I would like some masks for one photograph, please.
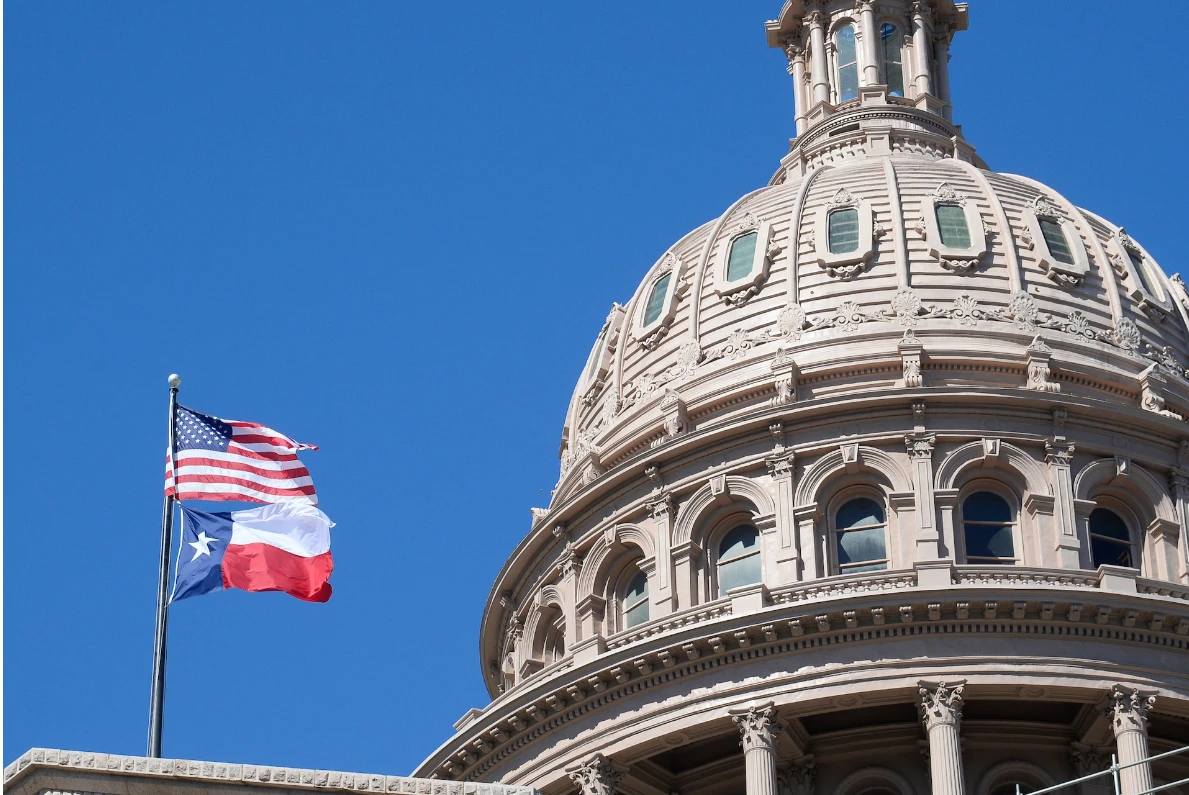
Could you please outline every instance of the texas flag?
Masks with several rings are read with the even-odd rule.
[[[303,600],[325,603],[331,596],[330,576],[333,569],[329,531],[333,524],[328,516],[313,506],[294,503],[280,503],[247,510],[213,513],[198,511],[183,506],[183,532],[171,601],[231,588],[253,591],[282,591]]]

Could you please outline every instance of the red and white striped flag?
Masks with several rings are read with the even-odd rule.
[[[183,500],[241,501],[261,503],[278,503],[289,502],[317,505],[317,496],[309,472],[295,454],[299,450],[317,450],[317,446],[300,443],[261,424],[219,419],[178,405],[176,422],[176,442],[178,457],[175,489],[172,457],[167,453],[165,494]]]

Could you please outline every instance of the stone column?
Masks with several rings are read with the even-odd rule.
[[[650,618],[656,618],[671,613],[675,610],[672,571],[673,564],[670,549],[670,543],[672,536],[672,524],[676,513],[673,498],[668,492],[662,492],[655,501],[648,504],[654,525],[656,575],[655,580],[656,584],[655,593],[650,596]]]
[[[936,64],[936,76],[938,97],[947,104],[943,112],[946,120],[952,120],[952,113],[948,66],[950,56],[949,48],[953,33],[953,27],[947,24],[934,35],[934,57]]]
[[[863,39],[863,62],[862,67],[863,85],[878,85],[880,81],[879,71],[880,57],[878,46],[879,36],[875,23],[874,0],[858,0],[858,6],[860,13],[860,28]]]
[[[830,97],[830,85],[829,81],[824,24],[826,18],[820,9],[814,9],[807,17],[810,27],[811,53],[812,63],[811,67],[813,84],[813,103],[827,102]]]
[[[774,585],[794,584],[800,577],[801,563],[797,540],[797,527],[794,512],[794,478],[793,474],[794,456],[792,452],[781,449],[765,460],[776,489],[776,522],[778,545],[776,556],[776,578]]]
[[[1074,445],[1062,436],[1055,436],[1046,443],[1046,461],[1049,466],[1054,498],[1054,564],[1059,568],[1076,569],[1081,567],[1081,544],[1078,537],[1074,503],[1075,499],[1071,469]]]
[[[813,755],[807,755],[788,764],[777,772],[780,795],[813,795],[816,776],[815,762]]]
[[[936,510],[933,493],[933,476],[932,457],[935,440],[934,435],[919,431],[905,436],[905,441],[912,465],[917,518],[917,528],[913,560],[935,560],[941,557],[940,535],[936,521]]]
[[[622,772],[616,769],[611,760],[600,754],[596,753],[593,757],[576,767],[567,769],[567,773],[571,779],[578,787],[581,795],[614,795],[616,786],[622,778]]]
[[[931,50],[928,33],[926,29],[926,15],[928,11],[925,3],[917,1],[913,4],[912,11],[913,37],[913,46],[916,63],[916,86],[918,95],[923,94],[932,94],[930,75],[930,60]]]
[[[795,107],[795,123],[796,135],[801,136],[807,127],[807,117],[809,105],[809,97],[805,89],[805,47],[791,42],[786,45],[785,50],[789,65],[788,72],[792,76]]]
[[[1154,695],[1117,684],[1112,687],[1106,712],[1117,743],[1119,766],[1132,765],[1119,771],[1120,784],[1123,795],[1135,795],[1154,787],[1150,763],[1136,764],[1149,756],[1148,739],[1148,714],[1155,702]]]
[[[774,704],[768,704],[729,712],[741,732],[741,742],[745,755],[746,795],[778,795],[775,756],[775,742],[781,728]]]
[[[928,734],[929,762],[933,795],[964,795],[964,782],[960,736],[960,724],[964,681],[952,684],[943,682],[933,683],[921,681],[919,685],[920,713]]]

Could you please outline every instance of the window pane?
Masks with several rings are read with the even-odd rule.
[[[1048,218],[1039,218],[1041,229],[1050,253],[1056,261],[1066,264],[1074,264],[1072,252],[1065,235],[1062,225],[1058,222]]]
[[[885,81],[888,87],[890,95],[900,97],[904,95],[900,33],[894,25],[884,24],[881,28],[881,43],[884,61]]]
[[[672,271],[661,277],[654,285],[648,299],[645,312],[644,321],[644,326],[654,322],[659,318],[664,307],[664,301],[668,286],[672,276]]]
[[[837,534],[837,553],[840,566],[857,563],[886,559],[885,530],[881,527],[861,530],[853,530]]]
[[[719,548],[719,561],[727,561],[758,550],[758,529],[749,525],[742,525],[730,531],[722,541]]]
[[[1014,547],[1012,535],[1012,525],[993,525],[971,524],[967,523],[965,527],[966,555],[968,559],[982,558],[1003,559],[1014,559]]]
[[[757,240],[757,233],[753,232],[735,239],[731,245],[728,267],[727,278],[728,282],[736,281],[751,275]]]
[[[858,211],[854,209],[839,209],[830,212],[828,218],[829,251],[833,253],[848,253],[856,251],[859,246],[859,226]]]
[[[962,207],[956,205],[942,204],[936,206],[935,212],[942,243],[946,246],[956,248],[968,248],[971,244],[970,236],[965,211]]]
[[[639,603],[647,598],[647,588],[648,584],[647,577],[643,572],[639,572],[632,580],[625,593],[624,602],[629,608]]]
[[[847,101],[857,98],[858,92],[858,75],[855,31],[853,25],[847,25],[839,30],[836,37],[838,57],[839,87],[839,101]]]
[[[998,495],[991,492],[982,491],[972,494],[964,501],[962,509],[962,517],[964,522],[977,522],[1010,523],[1014,521],[1011,509],[1005,500]]]
[[[736,559],[730,562],[720,564],[718,570],[720,594],[724,594],[729,590],[741,586],[759,582],[761,578],[761,561],[758,552],[745,557]]]
[[[649,606],[647,601],[645,600],[626,610],[624,615],[625,621],[625,628],[631,628],[646,622],[649,618]]]
[[[1096,568],[1101,565],[1112,565],[1135,568],[1132,559],[1131,545],[1092,535],[1091,542],[1092,565]]]
[[[1148,274],[1144,265],[1144,258],[1139,254],[1128,247],[1126,250],[1135,272],[1141,283],[1142,288],[1150,295],[1156,295],[1149,280]]]
[[[1125,522],[1114,512],[1104,508],[1096,508],[1091,513],[1089,519],[1089,528],[1092,535],[1104,536],[1126,542],[1130,542],[1130,532]]]
[[[849,501],[839,509],[836,518],[836,529],[842,530],[883,524],[885,519],[882,507],[876,501],[866,498],[857,498]]]

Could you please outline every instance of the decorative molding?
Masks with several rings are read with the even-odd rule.
[[[1154,693],[1116,684],[1112,686],[1104,713],[1110,722],[1116,738],[1120,733],[1131,731],[1147,733],[1149,712],[1154,707],[1156,698]]]
[[[578,787],[581,795],[614,795],[616,786],[623,778],[623,773],[616,769],[610,760],[601,754],[596,754],[587,761],[566,771],[569,777]]]
[[[741,710],[731,710],[729,714],[740,731],[741,743],[745,753],[758,748],[772,750],[775,744],[775,740],[783,728],[776,712],[774,702],[762,705],[749,707]]]
[[[945,681],[932,683],[921,681],[918,686],[920,716],[927,730],[940,725],[951,725],[956,728],[960,726],[963,697],[964,681],[946,685]]]

